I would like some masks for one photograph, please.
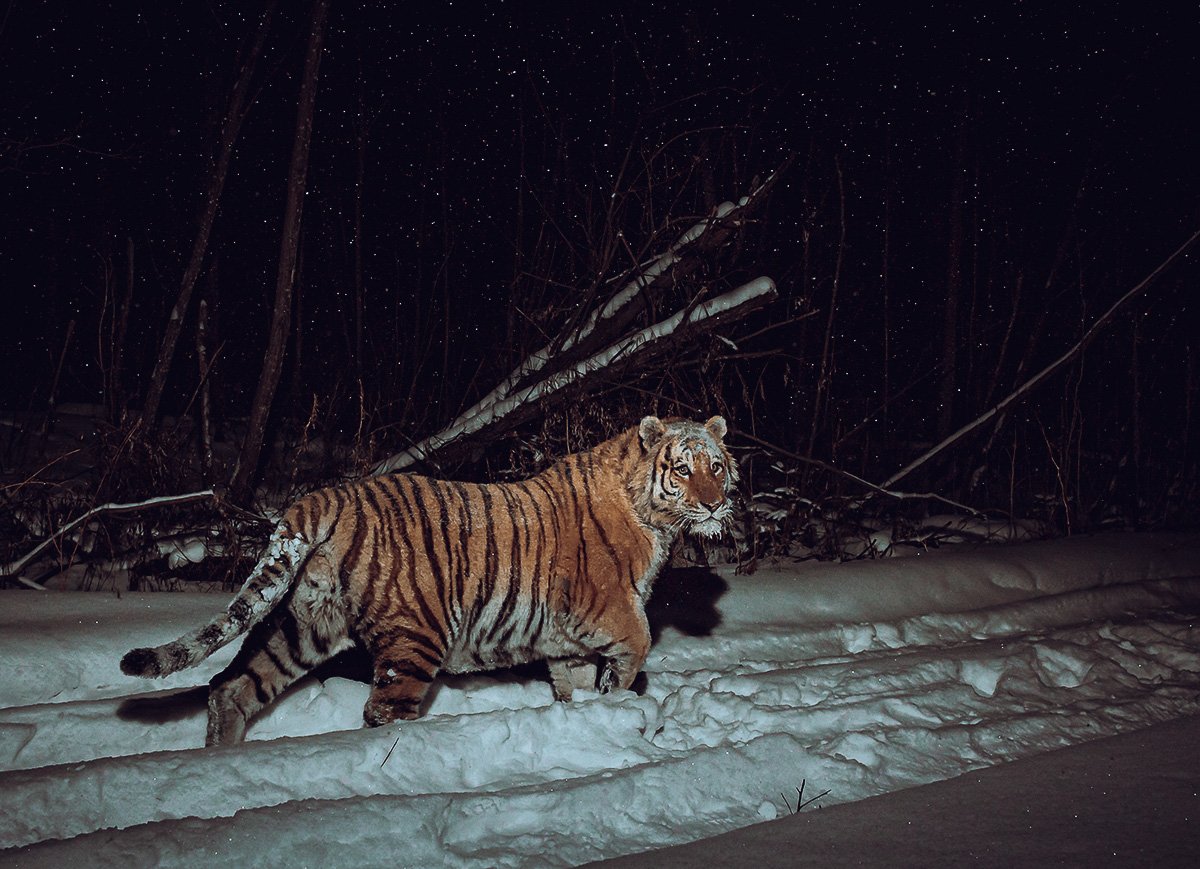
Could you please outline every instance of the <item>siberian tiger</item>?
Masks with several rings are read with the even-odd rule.
[[[646,416],[640,424],[586,452],[570,455],[535,477],[511,484],[472,484],[405,475],[374,477],[312,492],[291,505],[273,533],[265,553],[225,612],[195,631],[160,647],[132,649],[120,662],[124,673],[155,678],[194,665],[246,631],[251,632],[232,663],[209,683],[207,745],[241,742],[249,720],[305,672],[358,642],[373,658],[373,683],[363,716],[368,726],[417,717],[436,673],[475,671],[546,659],[556,699],[570,700],[572,688],[627,689],[644,664],[651,640],[643,604],[679,532],[716,537],[730,518],[737,470],[724,444],[726,421],[717,415],[703,423]]]

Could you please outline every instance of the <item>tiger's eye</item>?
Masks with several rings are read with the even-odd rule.
[[[711,471],[716,475],[720,475],[723,471],[723,467],[722,463],[718,461],[714,461],[711,466]]]
[[[674,468],[675,472],[678,476],[686,478],[690,476],[690,470],[687,466],[683,465],[679,465]]]

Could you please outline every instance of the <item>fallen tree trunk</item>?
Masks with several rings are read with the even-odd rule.
[[[379,474],[405,469],[487,432],[495,435],[537,415],[529,410],[569,386],[585,387],[602,376],[611,377],[633,356],[642,362],[662,351],[667,336],[683,337],[676,330],[710,329],[733,316],[741,317],[774,298],[775,288],[770,278],[759,278],[717,298],[695,304],[656,324],[631,333],[627,332],[640,310],[631,304],[647,292],[665,289],[698,269],[701,257],[725,244],[746,219],[750,211],[762,203],[784,169],[779,168],[736,203],[726,201],[688,229],[663,252],[636,268],[620,291],[522,361],[486,395],[435,434],[377,463],[370,473]]]
[[[643,363],[672,344],[667,338],[682,337],[682,330],[710,329],[731,319],[743,316],[773,300],[777,294],[774,282],[769,277],[760,277],[734,290],[684,311],[618,341],[594,355],[503,398],[492,402],[478,412],[457,421],[440,432],[379,463],[371,472],[381,474],[406,469],[485,429],[514,426],[536,411],[540,402],[570,386],[584,386],[587,381],[616,375],[634,362]]]

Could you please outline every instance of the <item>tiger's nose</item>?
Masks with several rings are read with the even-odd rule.
[[[724,499],[722,498],[712,502],[702,502],[702,504],[712,515],[716,513],[724,503]]]

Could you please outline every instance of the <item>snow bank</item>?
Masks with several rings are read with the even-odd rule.
[[[801,782],[826,805],[865,798],[1200,710],[1199,535],[1115,535],[1050,542],[941,551],[907,559],[766,569],[752,576],[682,571],[662,578],[651,613],[657,639],[646,666],[644,690],[554,704],[547,684],[499,674],[443,681],[424,719],[373,730],[360,729],[366,685],[344,678],[310,679],[293,690],[252,727],[245,745],[204,751],[204,690],[199,688],[221,661],[178,674],[174,689],[122,676],[116,664],[126,648],[176,637],[225,604],[222,596],[9,593],[0,622],[0,645],[11,663],[0,680],[0,843],[5,864],[215,865],[220,864],[528,866],[567,865],[700,838],[789,812]]]

